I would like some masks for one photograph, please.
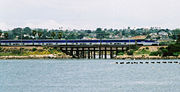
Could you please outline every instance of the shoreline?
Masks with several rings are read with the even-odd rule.
[[[0,56],[0,60],[7,59],[72,59],[72,56],[66,55],[59,56],[51,54],[49,55],[36,55],[22,56]]]
[[[72,58],[72,56],[66,55],[59,56],[51,54],[49,55],[36,55],[22,56],[0,56],[0,60],[13,59],[78,59],[78,58]],[[179,57],[170,56],[166,57],[154,56],[147,56],[143,57],[137,56],[118,56],[112,59],[117,60],[167,60],[165,59],[172,60],[176,59],[178,60],[180,59],[180,55]],[[84,58],[80,58],[79,59],[83,59]],[[109,59],[108,57],[107,61]]]
[[[116,59],[120,59],[124,60],[128,59],[135,60],[160,60],[163,59],[161,60],[167,59],[171,60],[172,59],[180,59],[180,56],[176,57],[177,56],[169,56],[165,57],[159,56],[118,56],[114,58]]]

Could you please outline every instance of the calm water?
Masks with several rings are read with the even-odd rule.
[[[121,60],[0,60],[0,92],[180,92],[180,64],[159,64],[127,65],[120,65],[112,64],[112,62],[119,61]],[[169,60],[172,61],[179,61],[177,60]],[[160,60],[163,61],[169,61],[167,60]]]

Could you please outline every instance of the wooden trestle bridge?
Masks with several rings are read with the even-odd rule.
[[[103,59],[111,58],[111,59],[118,55],[119,52],[123,52],[129,50],[129,48],[136,46],[134,45],[129,46],[131,45],[59,45],[57,46],[52,46],[60,49],[62,49],[60,50],[68,55],[72,56],[74,58],[81,58],[96,59],[96,58]]]

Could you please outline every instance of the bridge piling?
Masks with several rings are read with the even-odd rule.
[[[107,50],[105,46],[105,59],[107,59]]]
[[[116,57],[118,54],[118,47],[116,47]]]
[[[95,50],[96,48],[94,46],[94,52],[93,50],[94,54],[94,59],[96,59],[96,51]]]
[[[90,48],[88,46],[88,59],[90,59]]]
[[[113,54],[112,47],[110,47],[110,58],[112,59],[113,58]]]
[[[99,47],[99,59],[101,59],[101,47]]]

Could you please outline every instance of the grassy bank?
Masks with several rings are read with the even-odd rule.
[[[67,55],[60,50],[56,48],[46,47],[23,47],[24,48],[20,47],[0,47],[0,58],[12,58],[10,59],[15,58],[44,58],[48,57],[47,58],[51,57],[56,58],[69,58],[71,57]]]
[[[120,59],[128,59],[126,58],[131,59],[179,59],[180,57],[180,53],[179,48],[174,48],[175,50],[172,52],[173,49],[172,50],[172,46],[171,48],[168,46],[142,46],[142,47],[134,49],[131,49],[126,52],[120,52],[118,56],[115,58]]]

